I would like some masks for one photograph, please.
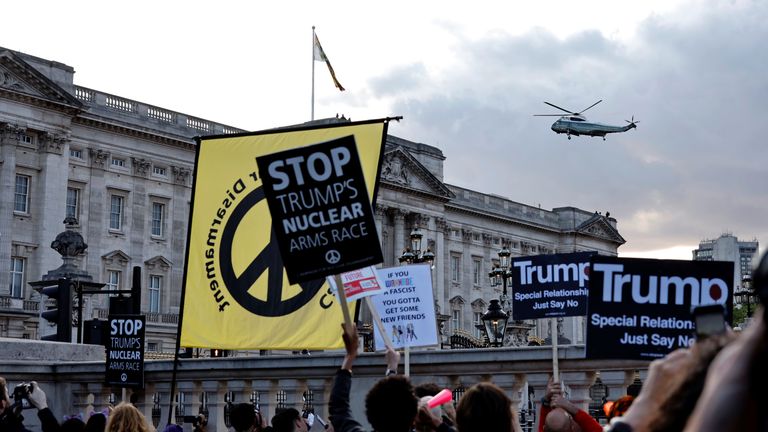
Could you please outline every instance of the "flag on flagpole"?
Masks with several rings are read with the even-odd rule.
[[[340,83],[336,77],[334,70],[331,65],[319,41],[318,37],[314,33],[314,61],[320,61],[325,62],[328,68],[335,85],[340,91],[345,91],[345,89]]]

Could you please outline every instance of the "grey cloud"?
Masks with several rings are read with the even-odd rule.
[[[446,181],[507,197],[518,201],[550,208],[569,204],[590,210],[611,211],[628,243],[624,248],[639,250],[695,243],[702,237],[713,237],[726,228],[746,238],[757,237],[768,242],[768,229],[763,221],[768,211],[768,193],[765,186],[768,149],[765,145],[765,107],[768,102],[768,61],[760,54],[768,37],[768,7],[756,1],[743,8],[720,3],[717,13],[703,14],[699,21],[679,23],[673,15],[648,18],[640,28],[637,39],[624,45],[589,31],[561,40],[540,29],[518,37],[497,35],[477,41],[462,41],[455,48],[467,61],[448,77],[441,77],[441,91],[427,97],[400,92],[393,110],[406,116],[399,130],[404,137],[440,146],[446,155]],[[545,100],[570,109],[582,109],[598,99],[605,101],[586,113],[590,120],[620,125],[633,114],[641,121],[637,130],[609,136],[605,142],[598,138],[567,139],[548,130],[555,117],[532,117],[532,113],[558,113],[541,102]],[[381,93],[387,85],[402,91],[424,78],[422,65],[377,79]]]

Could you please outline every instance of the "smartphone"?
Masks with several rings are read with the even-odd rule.
[[[701,339],[720,334],[725,333],[727,329],[725,318],[725,312],[724,307],[720,304],[712,304],[708,305],[695,306],[692,311],[695,322],[697,339]]]

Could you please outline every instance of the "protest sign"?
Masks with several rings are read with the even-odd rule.
[[[262,182],[264,173],[257,169],[256,157],[353,136],[366,182],[352,185],[370,198],[369,207],[375,198],[377,182],[389,119],[285,128],[249,133],[202,137],[197,147],[197,157],[193,178],[192,201],[182,297],[183,308],[180,318],[180,344],[184,347],[231,349],[331,349],[344,347],[338,330],[343,315],[335,296],[322,277],[292,285],[285,274],[284,261],[275,233]]]
[[[273,228],[284,263],[288,279],[292,283],[303,282],[325,276],[380,263],[383,259],[370,200],[365,189],[365,178],[361,167],[354,136],[350,135],[326,142],[266,155],[256,158],[272,220]]]
[[[726,312],[726,321],[731,322],[734,264],[729,262],[666,260],[640,259],[594,256],[591,261],[589,297],[587,324],[587,359],[650,359],[659,358],[678,348],[687,347],[694,341],[695,328],[691,308],[697,305],[722,304]]]
[[[510,260],[510,265],[512,284],[512,311],[514,320],[537,319],[551,317],[578,316],[586,315],[589,274],[589,259],[597,252],[580,252],[576,253],[530,256],[515,258]]]
[[[110,315],[108,321],[109,335],[106,346],[107,355],[106,370],[106,384],[124,387],[144,388],[144,357],[145,315]]]
[[[368,296],[381,293],[384,289],[384,284],[379,278],[377,270],[374,266],[368,266],[354,271],[343,273],[339,275],[344,287],[346,299],[349,302]],[[334,278],[328,276],[327,281],[331,286],[332,291],[336,291],[337,287]]]
[[[436,324],[434,300],[432,291],[431,270],[429,265],[411,265],[377,270],[386,288],[381,294],[370,297],[373,306],[380,316],[384,330],[390,333],[393,348],[398,348],[437,345],[438,341]],[[375,347],[382,350],[385,346],[380,329],[374,325]]]

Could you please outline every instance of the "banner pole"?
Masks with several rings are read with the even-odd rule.
[[[375,324],[378,328],[386,347],[389,348],[393,347],[390,336],[387,334],[377,310],[375,308],[370,296],[364,298],[365,299],[372,316],[373,320]]]
[[[312,65],[311,100],[311,121],[315,120],[314,119],[314,111],[315,89],[315,60],[314,56],[315,48],[315,26],[312,26]]]
[[[404,358],[405,356],[404,365],[404,373],[406,377],[410,377],[410,349],[409,345],[406,345],[404,349]]]
[[[553,380],[556,383],[560,381],[559,378],[558,342],[559,336],[557,326],[557,318],[550,318],[550,326],[552,330],[551,332],[552,348],[552,358]]]
[[[344,323],[347,328],[351,328],[352,324],[353,324],[351,318],[344,289],[343,283],[339,274],[335,274],[334,278],[336,285],[344,320]]]

